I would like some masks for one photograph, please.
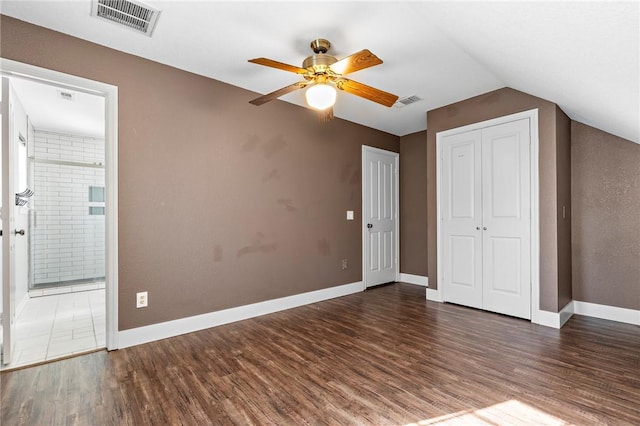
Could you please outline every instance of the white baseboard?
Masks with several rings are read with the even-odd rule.
[[[428,287],[428,277],[426,276],[417,275],[405,273],[400,273],[400,281],[406,283]]]
[[[574,306],[572,301],[567,304],[560,312],[556,313],[547,311],[539,310],[532,317],[531,321],[532,323],[549,327],[559,329],[570,319],[574,312]]]
[[[574,309],[574,313],[578,315],[582,315],[609,320],[621,322],[636,325],[640,325],[640,310],[636,310],[611,306],[579,301],[573,301]]]
[[[426,291],[426,299],[430,301],[441,302],[443,302],[441,291],[438,289],[433,289],[427,288]]]
[[[532,320],[534,323],[560,329],[574,314],[609,320],[636,325],[640,325],[640,310],[635,310],[586,302],[578,301],[572,301],[565,306],[559,313],[555,313],[544,311],[539,311],[536,320]]]
[[[559,313],[559,328],[560,328],[565,325],[568,320],[573,316],[575,307],[574,303],[576,302],[572,301],[571,300]]]
[[[348,284],[286,297],[223,310],[136,328],[118,332],[118,348],[124,348],[163,339],[243,320],[305,305],[364,291],[364,282],[356,282]]]

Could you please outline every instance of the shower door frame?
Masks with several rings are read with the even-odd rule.
[[[36,284],[36,263],[34,249],[35,246],[34,241],[37,230],[37,218],[39,210],[37,198],[39,190],[33,180],[29,187],[35,190],[34,199],[37,208],[30,212],[28,223],[29,231],[29,250],[28,257],[29,261],[28,276],[28,291],[64,287],[71,287],[77,285],[82,285],[105,281],[105,276],[83,278],[57,282],[42,283]],[[94,163],[46,159],[28,158],[28,171],[29,175],[35,175],[35,169],[38,164],[43,165],[49,165],[96,169],[102,169],[106,171],[104,160],[98,165]],[[103,182],[103,186],[106,186],[106,182]]]
[[[20,78],[100,96],[105,99],[105,256],[106,332],[106,346],[108,350],[118,349],[118,163],[118,87],[104,83],[2,58],[0,58],[0,69],[3,76]]]

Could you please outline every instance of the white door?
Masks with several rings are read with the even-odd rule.
[[[443,268],[443,300],[449,302],[529,319],[531,315],[530,252],[530,232],[531,228],[529,150],[530,142],[529,119],[516,121],[444,137],[442,141],[442,176],[441,193]]]
[[[2,77],[2,103],[1,107],[2,117],[2,198],[1,214],[2,220],[2,303],[2,330],[3,334],[2,351],[2,363],[7,364],[11,362],[15,322],[15,241],[16,235],[13,231],[15,230],[14,197],[16,185],[13,164],[15,145],[11,140],[12,128],[11,118],[13,113],[11,104],[9,79]]]
[[[445,138],[442,153],[442,196],[441,203],[443,234],[443,280],[443,299],[450,302],[482,309],[482,245],[481,150],[482,134],[479,130],[453,135]]]
[[[487,128],[482,130],[483,234],[483,309],[514,316],[530,319],[531,315],[530,293],[530,173],[529,148],[530,144],[529,119],[524,119]]]
[[[363,263],[365,287],[373,286],[396,281],[398,268],[397,243],[398,224],[397,220],[398,198],[398,154],[391,152],[364,146],[363,151]]]

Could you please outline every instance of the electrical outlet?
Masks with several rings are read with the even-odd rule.
[[[348,259],[342,259],[342,269],[344,270],[348,268]]]
[[[140,292],[136,293],[136,308],[140,308],[147,307],[148,305],[148,293],[149,292],[145,291],[144,292]]]

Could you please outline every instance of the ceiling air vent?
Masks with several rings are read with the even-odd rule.
[[[424,100],[418,96],[414,95],[412,95],[399,99],[394,105],[395,107],[400,108],[404,107],[411,104]]]
[[[153,8],[141,2],[134,0],[93,0],[91,15],[108,20],[150,36],[151,36],[160,13],[159,9]]]
[[[57,93],[60,98],[64,100],[70,101],[74,101],[75,95],[74,93],[58,90]]]

